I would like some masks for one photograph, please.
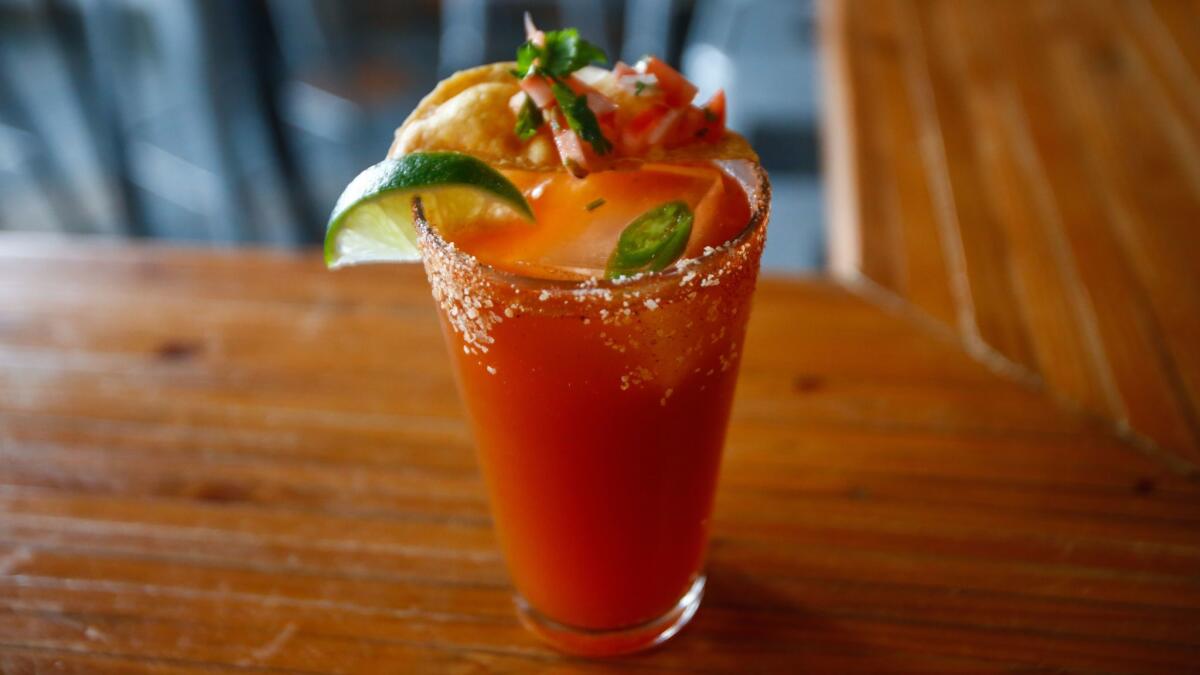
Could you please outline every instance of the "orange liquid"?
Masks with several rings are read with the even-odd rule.
[[[590,629],[615,629],[643,623],[671,609],[702,569],[718,470],[762,242],[757,236],[738,264],[716,283],[701,284],[710,268],[697,264],[693,276],[619,288],[613,296],[580,301],[568,292],[552,294],[499,281],[480,282],[469,290],[500,320],[487,329],[486,352],[455,327],[460,309],[440,294],[444,329],[474,433],[499,536],[516,588],[539,612],[565,625]],[[633,172],[604,172],[567,184],[546,186],[533,202],[539,225],[504,229],[456,241],[457,246],[500,268],[560,274],[544,267],[556,249],[578,239],[584,204],[602,195],[613,212],[636,214],[669,199],[688,199],[699,215],[688,252],[721,243],[745,228],[750,213],[741,185],[722,174],[671,178]],[[545,176],[517,173],[510,176],[528,190]],[[426,256],[427,269],[439,265]]]
[[[698,257],[706,246],[718,246],[737,234],[749,220],[749,209],[744,192],[733,178],[711,165],[648,165],[640,170],[595,172],[582,181],[563,174],[523,171],[503,172],[524,193],[536,216],[534,225],[516,219],[492,222],[489,227],[475,228],[450,238],[464,250],[492,266],[520,274],[546,278],[584,278],[601,274],[624,226],[643,213],[668,201],[683,200],[694,211],[694,226],[683,257]]]

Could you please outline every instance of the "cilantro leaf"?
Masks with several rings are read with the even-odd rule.
[[[522,78],[526,76],[533,67],[533,62],[541,53],[541,48],[528,41],[518,47],[517,54],[517,68],[511,73],[518,78]]]
[[[580,37],[577,29],[570,28],[546,33],[540,68],[544,73],[556,77],[563,77],[593,62],[607,63],[607,57],[602,49]]]
[[[517,68],[511,72],[516,78],[523,78],[531,72],[560,78],[565,77],[594,61],[603,64],[607,63],[607,57],[604,51],[594,44],[580,37],[577,29],[569,28],[561,30],[545,32],[545,45],[540,47],[528,41],[522,44],[517,51]]]
[[[532,98],[526,95],[524,103],[518,115],[514,131],[522,141],[526,141],[533,137],[544,122],[544,118],[541,111],[533,102]]]
[[[593,111],[588,107],[586,97],[578,95],[567,86],[556,80],[551,83],[551,89],[569,126],[581,139],[590,143],[593,149],[597,154],[602,155],[611,151],[613,145],[604,137]]]

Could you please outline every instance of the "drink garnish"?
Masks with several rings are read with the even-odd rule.
[[[673,262],[685,251],[695,216],[684,201],[672,201],[651,209],[635,219],[623,230],[607,265],[605,276],[610,279],[632,275],[643,272],[659,271]]]
[[[593,64],[606,63],[605,53],[573,28],[543,32],[526,19],[527,41],[518,50],[516,62],[490,64],[459,72],[439,83],[418,105],[402,125],[388,154],[390,160],[368,170],[348,187],[329,222],[326,240],[326,260],[332,267],[374,261],[408,261],[418,259],[412,209],[414,197],[420,195],[427,219],[452,241],[456,232],[469,236],[478,229],[506,226],[532,217],[528,204],[498,171],[566,171],[578,178],[594,171],[758,158],[743,137],[725,129],[725,95],[718,90],[707,103],[694,102],[698,91],[682,74],[658,58],[645,57],[632,66],[617,61],[610,69]],[[665,248],[641,262],[614,253],[610,275],[652,270],[681,253]],[[609,220],[614,229],[647,203],[680,196],[663,194]],[[686,222],[673,227],[683,251],[692,225],[690,212]],[[611,239],[605,239],[589,269],[604,266]],[[603,201],[586,204],[587,212],[598,208]],[[669,236],[662,245],[675,245]],[[621,195],[605,193],[612,200]]]
[[[569,128],[583,140],[589,143],[595,153],[602,155],[611,151],[612,145],[603,133],[595,115],[589,106],[586,96],[578,95],[566,85],[558,81],[554,81],[551,85],[551,89],[558,104],[559,109],[568,124]]]
[[[556,31],[538,31],[535,27],[527,36],[528,40],[517,49],[517,67],[513,71],[514,76],[522,79],[532,72],[553,78],[561,79],[593,63],[607,63],[607,57],[604,51],[594,44],[580,37],[577,28],[568,28]]]
[[[725,96],[720,89],[707,101],[697,99],[697,87],[664,60],[648,56],[631,65],[618,61],[609,68],[596,65],[606,62],[605,52],[572,28],[544,32],[526,20],[526,41],[518,48],[515,62],[495,63],[459,72],[444,80],[421,102],[397,132],[390,157],[418,151],[455,151],[473,155],[498,168],[549,171],[564,168],[578,178],[590,172],[645,163],[703,162],[713,160],[757,160],[757,156],[743,137],[725,128]]]
[[[540,31],[534,26],[530,14],[525,14],[527,41],[517,49],[517,67],[511,71],[526,94],[514,130],[522,140],[530,140],[548,116],[554,133],[555,143],[564,166],[577,176],[586,175],[590,161],[579,140],[587,142],[596,155],[611,153],[612,145],[601,129],[596,110],[615,110],[615,104],[571,75],[577,71],[594,63],[607,63],[607,57],[602,49],[580,37],[577,29],[571,28],[555,31]]]
[[[526,96],[524,102],[518,115],[515,131],[518,136],[522,141],[526,141],[536,135],[538,129],[544,122],[544,117],[541,111],[529,96]]]
[[[519,190],[504,176],[480,160],[460,152],[410,153],[397,159],[387,159],[363,171],[346,188],[338,200],[328,222],[325,243],[325,262],[331,268],[371,262],[419,261],[412,210],[413,199],[420,196],[426,214],[443,234],[489,222],[488,216],[496,210],[513,213],[529,221],[534,219],[533,212]]]

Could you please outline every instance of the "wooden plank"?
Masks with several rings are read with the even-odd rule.
[[[829,207],[826,211],[827,263],[829,271],[838,278],[853,279],[860,275],[862,267],[861,191],[858,155],[862,150],[857,136],[856,95],[854,91],[851,64],[853,53],[847,46],[848,32],[847,4],[839,2],[817,3],[818,60],[822,81],[820,98],[822,140],[820,144],[824,198]]]
[[[450,645],[402,639],[381,631],[403,631],[410,626],[399,622],[351,620],[332,625],[317,618],[315,626],[295,620],[263,627],[243,621],[227,622],[230,627],[202,624],[195,629],[196,641],[187,645],[200,658],[210,658],[212,665],[281,668],[289,672],[328,672],[333,671],[378,672],[400,667],[451,673],[517,673],[546,670],[577,673],[651,672],[734,672],[745,666],[785,670],[810,663],[852,673],[895,672],[999,672],[998,667],[978,658],[910,654],[899,648],[886,656],[859,649],[835,629],[811,625],[803,621],[749,622],[742,616],[741,630],[731,631],[718,642],[710,641],[708,649],[693,636],[699,629],[677,638],[677,651],[621,660],[617,666],[574,659],[567,662],[528,644],[520,650],[479,646],[472,650],[457,649]],[[139,621],[130,626],[93,615],[80,615],[86,625],[103,632],[113,644],[112,651],[144,651],[169,651],[170,632],[182,624],[177,621]],[[288,638],[283,647],[302,642],[302,649],[282,649],[276,654],[265,648],[282,635]],[[69,631],[63,629],[51,644],[78,645]],[[32,632],[47,629],[33,620],[9,622]],[[478,634],[505,637],[507,632],[490,626]],[[750,636],[768,632],[775,640],[766,644]],[[803,647],[784,639],[804,636]],[[738,626],[736,622],[724,621],[723,625]],[[136,639],[128,633],[136,629]],[[519,631],[510,637],[521,638]]]
[[[861,89],[871,92],[873,105],[864,106],[865,128],[860,131],[871,157],[864,157],[864,171],[876,203],[875,215],[885,224],[883,230],[867,243],[868,255],[884,257],[891,262],[891,278],[883,278],[864,267],[865,274],[909,301],[917,308],[949,326],[957,325],[959,317],[943,247],[942,232],[938,227],[931,190],[924,172],[922,130],[913,109],[913,94],[906,76],[905,61],[910,50],[890,2],[869,6],[858,3],[850,14],[861,29]]]
[[[1157,356],[1170,365],[1176,397],[1194,430],[1200,378],[1200,309],[1200,272],[1194,264],[1194,254],[1200,247],[1194,224],[1200,215],[1200,195],[1185,179],[1180,163],[1186,150],[1175,145],[1155,121],[1154,102],[1145,100],[1145,73],[1139,61],[1130,57],[1127,47],[1099,29],[1094,16],[1087,12],[1066,17],[1052,12],[1040,19],[1049,39],[1054,84],[1073,107],[1072,114],[1089,141],[1084,147],[1095,190],[1140,283],[1162,341]]]
[[[179,659],[157,660],[140,657],[125,657],[97,653],[93,651],[82,652],[61,648],[42,648],[0,643],[0,671],[12,675],[32,675],[49,672],[86,675],[100,672],[111,673],[161,675],[208,673],[213,671],[211,665],[202,663],[189,663]],[[234,666],[227,666],[227,670],[258,673],[287,672],[253,667],[238,668]]]
[[[1164,359],[1163,340],[1127,254],[1116,237],[1107,214],[1095,198],[1096,187],[1089,176],[1084,146],[1087,141],[1078,133],[1069,101],[1061,100],[1044,67],[1046,41],[1039,38],[1035,24],[1022,14],[998,11],[991,5],[978,18],[997,34],[1007,56],[1003,61],[1024,112],[1015,123],[1028,127],[1035,161],[1041,166],[1046,188],[1045,197],[1052,204],[1073,255],[1073,264],[1090,299],[1091,310],[1124,412],[1117,418],[1166,447],[1186,455],[1195,451],[1197,443],[1186,410],[1177,396],[1176,377],[1169,359]]]
[[[1200,51],[1186,42],[1200,40],[1200,23],[1193,17],[1177,17],[1174,12],[1182,3],[1158,8],[1152,0],[1126,1],[1119,6],[1122,11],[1112,18],[1117,22],[1124,22],[1123,26],[1117,27],[1110,23],[1110,27],[1129,40],[1139,52],[1154,76],[1161,94],[1187,124],[1192,135],[1200,131]]]
[[[940,2],[928,4],[933,13],[930,23],[942,30],[932,37],[942,45],[947,57],[962,64],[956,85],[967,99],[969,121],[980,148],[978,162],[989,210],[1009,247],[1014,296],[1010,299],[1022,315],[1040,374],[1049,386],[1098,414],[1120,416],[1121,406],[1095,326],[1094,311],[1066,245],[1056,212],[1037,188],[1044,184],[1039,167],[1019,152],[1030,144],[1026,127],[1012,124],[1015,102],[1011,85],[1000,77],[1001,52],[992,47],[993,27],[966,17],[969,4]]]
[[[366,666],[382,657],[441,666],[441,657],[466,653],[541,660],[549,656],[510,620],[484,623],[451,614],[424,617],[361,603],[275,600],[289,611],[286,621],[270,608],[256,592],[246,596],[239,581],[226,575],[230,589],[216,592],[178,592],[157,583],[153,567],[137,566],[138,582],[74,584],[70,595],[54,594],[51,586],[40,593],[38,579],[23,577],[19,610],[47,602],[69,606],[65,624],[32,623],[25,611],[7,625],[16,634],[37,634],[42,644],[77,644],[86,627],[105,637],[110,648],[128,653],[136,643],[138,652],[161,657],[172,654],[237,663],[292,621],[307,648],[302,652],[283,650],[264,661],[266,665],[296,668],[308,663],[319,667],[333,657]],[[879,590],[825,581],[826,588],[842,590],[827,597],[840,610],[823,616],[830,624],[804,619],[791,597],[777,593],[778,584],[740,573],[741,565],[720,575],[726,587],[717,597],[773,598],[771,617],[714,603],[676,648],[632,659],[630,664],[724,672],[746,667],[785,668],[811,660],[837,668],[836,653],[845,650],[860,657],[887,651],[883,664],[919,646],[924,661],[950,657],[1000,658],[1009,663],[1049,660],[1085,668],[1119,664],[1142,671],[1163,672],[1194,656],[1186,624],[1172,634],[1165,615],[1160,613],[1156,629],[1147,632],[1156,650],[1139,649],[1139,639],[1090,638],[1074,617],[1093,617],[1104,612],[1095,607],[1031,615],[1023,612],[1025,601],[997,616],[978,614],[981,626],[960,617],[947,627],[932,615],[920,620],[901,607],[906,595],[899,592],[894,615],[876,599]],[[114,593],[135,603],[141,591],[151,593],[136,618],[108,617],[103,609]],[[189,642],[182,649],[174,642],[186,620]],[[814,642],[814,647],[801,652],[786,645]],[[1009,617],[1022,616],[1026,626],[1005,622]],[[932,636],[949,631],[950,640],[935,641]],[[939,595],[914,590],[927,601]],[[179,619],[161,616],[165,613],[183,614]],[[442,595],[447,601],[462,592]]]
[[[1011,248],[988,206],[985,179],[978,171],[979,156],[983,152],[972,132],[970,122],[970,104],[960,84],[967,78],[964,64],[952,48],[939,39],[948,31],[927,12],[917,11],[918,20],[912,30],[922,36],[928,68],[928,76],[946,161],[947,181],[952,191],[955,219],[963,249],[965,270],[969,283],[978,332],[984,342],[1012,361],[1035,370],[1037,363],[1027,335],[1025,322],[1012,298],[1014,294],[1011,266]]]
[[[879,187],[887,184],[880,157],[887,150],[879,145],[884,140],[873,120],[871,107],[854,103],[848,112],[854,119],[854,139],[855,193],[858,197],[858,222],[847,224],[859,231],[854,238],[861,244],[856,273],[861,273],[882,286],[897,292],[902,292],[904,259],[892,253],[902,246],[900,225],[896,219],[895,194]],[[846,42],[856,47],[846,57],[846,73],[854,89],[861,91],[876,86],[868,64],[874,58],[886,58],[889,47],[886,42],[871,34],[863,19],[871,9],[861,3],[848,3],[844,5]]]
[[[1148,9],[1153,12],[1155,18],[1151,19],[1170,35],[1170,44],[1163,44],[1164,48],[1176,50],[1179,56],[1186,62],[1188,70],[1193,74],[1200,73],[1200,26],[1196,20],[1200,7],[1197,3],[1178,0],[1148,0]]]

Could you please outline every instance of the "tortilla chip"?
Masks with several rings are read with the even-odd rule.
[[[418,151],[453,151],[473,155],[497,167],[549,171],[565,170],[552,140],[547,133],[540,133],[528,141],[522,141],[514,131],[516,117],[508,102],[521,89],[510,71],[517,66],[511,62],[501,62],[457,72],[441,82],[418,105],[397,131],[387,156],[394,157]],[[603,159],[610,165],[636,164],[642,161],[677,162],[735,159],[759,160],[743,136],[727,130],[718,142],[697,142],[669,149],[656,148],[643,156],[633,157],[607,156]],[[609,92],[620,105],[621,92]]]

